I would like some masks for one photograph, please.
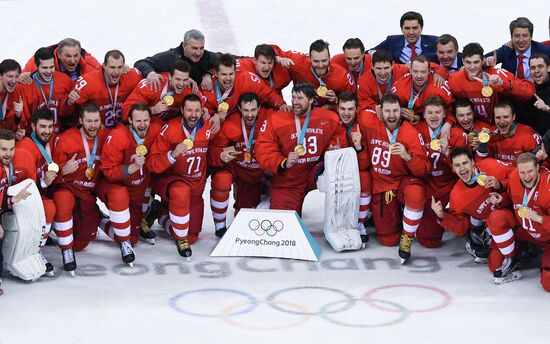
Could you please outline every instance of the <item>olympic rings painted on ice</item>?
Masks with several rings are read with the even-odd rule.
[[[232,305],[222,310],[221,317],[224,321],[232,325],[243,328],[247,329],[258,330],[274,330],[285,329],[293,327],[301,324],[305,322],[311,318],[311,315],[307,314],[307,310],[303,306],[293,303],[282,301],[260,301],[259,304],[267,304],[271,305],[274,303],[283,304],[287,306],[293,307],[299,311],[302,316],[296,321],[292,323],[287,325],[271,326],[259,326],[245,325],[237,322],[233,319],[232,314],[236,314],[233,312],[249,302],[243,302]]]
[[[445,291],[434,287],[422,285],[410,284],[400,284],[398,285],[388,285],[375,288],[370,290],[364,294],[363,298],[372,306],[381,310],[389,312],[395,312],[400,310],[391,309],[384,307],[379,306],[372,302],[372,296],[377,293],[383,290],[398,288],[413,288],[429,290],[441,295],[443,297],[443,301],[438,305],[428,308],[413,310],[407,310],[412,313],[417,313],[430,312],[438,310],[447,306],[451,303],[452,299],[451,295]]]
[[[263,300],[245,291],[225,288],[209,288],[192,290],[180,293],[169,299],[169,305],[176,311],[184,314],[198,317],[219,318],[232,325],[243,328],[257,330],[269,330],[290,328],[298,325],[317,315],[322,319],[339,326],[362,328],[371,328],[391,326],[404,321],[413,313],[430,312],[439,310],[449,305],[452,301],[451,295],[445,291],[431,286],[411,284],[399,284],[397,285],[387,285],[374,288],[366,292],[359,298],[341,289],[321,286],[303,286],[280,289],[272,292],[266,296]],[[396,288],[412,288],[426,290],[440,295],[444,298],[441,303],[431,307],[416,309],[411,309],[397,302],[372,297],[383,290],[395,289]],[[255,311],[260,304],[265,304],[279,312],[299,317],[299,319],[287,324],[275,324],[270,327],[243,324],[234,318]],[[395,317],[384,322],[371,324],[345,322],[337,319],[336,314],[347,312],[356,305],[358,301],[364,301],[366,305],[383,312],[391,312],[400,314]],[[223,307],[218,314],[201,313],[189,310],[182,306],[190,303],[190,295],[207,295],[211,293],[224,293],[231,297],[237,297],[243,299]],[[317,310],[307,308],[307,302],[303,305],[285,300],[277,300],[285,294],[292,292],[302,292],[311,295],[311,291],[320,291],[337,296],[335,301],[328,301]],[[293,298],[300,300],[304,303],[304,296]],[[227,296],[223,300],[232,301]],[[327,297],[317,298],[326,301]],[[185,298],[185,303],[181,300]]]
[[[276,220],[272,222],[267,219],[260,221],[257,219],[253,219],[249,221],[248,227],[258,236],[262,236],[265,234],[272,237],[274,236],[284,228],[284,223],[280,220]]]

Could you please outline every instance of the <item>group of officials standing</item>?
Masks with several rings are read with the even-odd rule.
[[[156,219],[175,241],[179,255],[189,258],[202,229],[204,205],[202,195],[207,177],[211,178],[210,204],[217,237],[224,236],[231,186],[235,197],[234,210],[256,207],[266,195],[271,209],[291,209],[300,213],[306,194],[316,187],[316,179],[323,171],[323,154],[328,150],[351,147],[357,151],[361,188],[358,229],[364,243],[369,240],[365,223],[371,215],[378,241],[385,246],[396,246],[403,263],[409,260],[414,237],[423,247],[438,248],[445,230],[466,238],[466,248],[477,262],[487,262],[498,284],[520,278],[519,264],[531,252],[533,243],[542,247],[541,285],[550,292],[550,178],[543,135],[550,127],[550,44],[532,41],[533,25],[527,18],[520,17],[510,23],[510,41],[488,54],[477,42],[465,45],[460,53],[457,39],[451,35],[432,36],[422,34],[423,18],[418,12],[405,12],[400,21],[402,34],[390,36],[368,52],[359,38],[348,38],[341,53],[331,56],[328,43],[320,39],[312,43],[307,54],[285,50],[277,45],[259,44],[250,58],[206,51],[204,34],[196,30],[187,31],[180,46],[136,62],[133,69],[127,65],[122,51],[109,50],[101,64],[73,38],[64,39],[55,45],[38,49],[22,70],[18,62],[7,58],[0,63],[0,193],[3,213],[29,195],[26,188],[11,198],[6,195],[7,188],[28,178],[35,180],[42,197],[47,222],[40,246],[44,247],[52,228],[62,253],[64,270],[73,272],[77,267],[75,255],[93,241],[99,227],[119,244],[122,260],[130,265],[135,259],[134,246],[139,238],[154,244],[153,223]],[[280,92],[293,81],[291,103],[287,105]],[[95,201],[99,198],[109,211],[102,215]],[[53,265],[46,261],[47,273],[52,273]]]

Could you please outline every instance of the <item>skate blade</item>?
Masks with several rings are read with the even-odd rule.
[[[191,258],[190,257],[186,257],[187,262],[191,262]]]
[[[361,249],[365,249],[366,247],[366,243],[362,243]]]
[[[475,263],[482,264],[486,264],[487,262],[487,258],[475,257],[474,260]]]
[[[410,259],[400,258],[401,262],[401,265],[405,265],[408,261]]]
[[[55,275],[53,271],[49,271],[51,272],[47,272],[46,271],[45,276],[50,277],[55,277]]]
[[[508,275],[504,277],[496,277],[494,283],[498,285],[499,285],[511,282],[522,278],[522,276],[521,271],[513,271]]]
[[[155,239],[151,239],[141,238],[140,236],[140,240],[141,240],[147,243],[147,244],[154,245],[155,245]]]
[[[73,270],[74,271],[69,271],[69,274],[73,277],[75,277],[75,271]]]
[[[130,266],[132,269],[134,267],[134,263],[132,262],[128,263],[127,262],[128,266]]]

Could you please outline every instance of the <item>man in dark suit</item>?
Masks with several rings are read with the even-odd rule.
[[[528,62],[532,54],[539,53],[543,53],[550,57],[550,47],[532,40],[533,30],[533,25],[531,21],[524,17],[520,17],[510,23],[511,42],[502,46],[493,52],[486,55],[485,63],[489,66],[493,66],[499,63],[503,63],[501,67],[515,74],[518,79],[530,79],[531,75]]]
[[[424,22],[421,14],[413,11],[404,13],[400,20],[400,25],[403,35],[390,35],[382,42],[370,51],[371,52],[382,49],[391,51],[394,61],[398,63],[405,63],[413,59],[419,55],[424,55],[431,59],[435,56],[435,44],[438,36],[422,35],[422,31]]]
[[[449,74],[451,74],[461,69],[463,65],[462,62],[462,54],[459,50],[459,46],[457,41],[455,37],[449,34],[442,34],[436,41],[436,56],[430,60],[440,65],[446,69]]]

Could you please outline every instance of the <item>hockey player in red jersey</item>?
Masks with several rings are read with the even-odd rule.
[[[487,222],[492,234],[493,242],[489,256],[488,267],[493,273],[497,284],[508,282],[521,277],[519,270],[519,246],[517,241],[526,241],[542,246],[543,251],[542,256],[540,281],[544,289],[550,293],[550,220],[549,216],[550,210],[550,172],[545,168],[540,166],[534,154],[528,152],[520,155],[517,160],[517,168],[510,176],[506,195],[495,195],[495,201],[503,206],[512,205],[513,211],[506,208],[495,209],[491,214]]]
[[[80,105],[91,102],[98,106],[101,117],[101,121],[104,127],[109,129],[113,128],[122,121],[122,105],[127,98],[140,81],[142,77],[138,70],[133,67],[128,73],[123,73],[125,62],[125,58],[121,51],[115,50],[111,50],[106,53],[102,69],[87,74],[78,78],[74,89],[69,96],[67,105],[75,104]]]
[[[409,69],[406,65],[394,63],[391,52],[384,50],[377,50],[372,57],[372,70],[363,74],[358,80],[358,88],[357,93],[359,100],[359,106],[362,111],[367,109],[374,110],[383,95],[390,92],[394,83],[404,75],[409,73]]]
[[[56,136],[54,132],[54,114],[48,109],[44,108],[36,111],[31,118],[31,127],[32,131],[30,135],[17,142],[16,146],[17,150],[26,150],[32,155],[31,163],[35,166],[37,186],[41,194],[45,212],[46,224],[40,245],[41,249],[45,245],[51,229],[55,214],[55,205],[54,201],[46,196],[46,189],[50,186],[57,176],[59,171],[59,165],[53,161],[52,156],[53,149]],[[53,266],[42,256],[45,262],[47,274],[53,273]]]
[[[77,267],[73,251],[81,251],[95,238],[100,220],[99,215],[99,209],[96,203],[95,189],[99,173],[99,164],[103,145],[107,131],[102,129],[99,109],[94,104],[88,103],[81,107],[79,120],[81,128],[71,128],[64,132],[57,138],[53,154],[53,160],[59,165],[60,169],[58,176],[49,190],[56,205],[56,213],[53,227],[58,239],[58,243],[62,251],[64,266],[64,270],[72,272]]]
[[[476,150],[479,144],[479,135],[482,131],[489,132],[494,131],[495,127],[489,123],[475,119],[474,106],[468,98],[457,98],[453,104],[453,107],[456,121],[455,125],[451,128],[449,143],[449,151],[451,151],[455,148],[460,147],[469,147],[472,151]]]
[[[431,206],[438,219],[439,224],[447,230],[458,236],[463,236],[467,234],[466,241],[466,250],[474,257],[475,261],[481,263],[486,261],[488,256],[489,234],[485,229],[485,222],[495,207],[490,201],[492,192],[505,192],[509,175],[513,169],[512,165],[493,159],[485,159],[475,162],[469,149],[464,147],[454,148],[450,156],[454,172],[458,175],[459,179],[451,190],[448,209],[441,201],[431,201]]]
[[[54,118],[54,130],[59,133],[60,125],[59,117],[71,115],[73,111],[73,106],[66,106],[67,98],[74,86],[74,81],[70,77],[65,74],[55,70],[54,56],[52,51],[48,48],[39,48],[34,56],[34,60],[37,67],[37,70],[31,74],[32,83],[27,85],[21,84],[16,87],[15,96],[17,98],[21,97],[23,101],[23,109],[20,127],[29,132],[31,131],[30,124],[31,115],[38,109],[47,108],[52,111]]]
[[[229,199],[229,194],[232,183],[234,187],[235,207],[236,212],[242,208],[254,208],[259,204],[261,195],[264,172],[260,167],[256,159],[256,142],[259,130],[266,117],[266,113],[260,106],[259,97],[253,93],[243,93],[239,99],[239,112],[230,115],[223,124],[220,131],[209,147],[209,162],[212,166],[220,167],[213,172],[211,179],[210,203],[215,226],[216,236],[222,237],[226,230],[226,216]]]
[[[368,137],[368,150],[371,160],[372,194],[372,202],[371,206],[377,237],[381,244],[385,246],[393,246],[399,243],[399,254],[403,264],[410,258],[412,241],[421,221],[426,197],[425,189],[421,178],[425,177],[431,168],[430,162],[427,157],[422,136],[409,122],[401,120],[401,109],[398,97],[392,93],[388,93],[381,98],[381,113],[379,118],[371,111],[366,111],[361,114],[362,118],[360,123],[366,126],[360,130]],[[398,228],[399,209],[401,205],[405,205],[403,215],[403,232],[400,236]]]
[[[273,46],[279,58],[286,59],[290,74],[294,84],[306,82],[316,88],[316,92],[314,106],[318,107],[326,105],[332,108],[336,106],[337,98],[338,94],[344,91],[355,91],[355,84],[353,78],[346,70],[336,63],[330,61],[330,57],[329,44],[320,39],[313,42],[310,46],[309,51],[309,55],[293,51],[284,51],[277,46]]]
[[[103,176],[99,181],[96,189],[98,198],[105,203],[109,211],[109,220],[99,226],[120,245],[121,253],[123,262],[130,264],[135,260],[135,254],[131,246],[136,244],[140,231],[141,223],[149,204],[150,188],[147,192],[150,180],[150,173],[145,165],[146,157],[151,148],[153,140],[157,136],[160,129],[160,124],[151,122],[151,109],[143,103],[135,103],[129,110],[128,125],[121,125],[110,131],[104,144],[100,168]]]
[[[503,99],[497,101],[494,107],[494,118],[497,131],[497,135],[488,135],[494,137],[487,142],[479,144],[477,151],[478,156],[483,157],[492,157],[515,165],[516,158],[523,152],[534,152],[542,142],[542,139],[536,131],[527,125],[520,124],[515,122],[516,115],[513,106],[509,101]]]
[[[307,83],[299,83],[292,88],[292,111],[282,111],[272,115],[261,123],[256,146],[256,157],[261,168],[273,173],[270,186],[270,208],[294,210],[300,214],[305,196],[311,190],[316,188],[315,179],[320,171],[323,155],[331,144],[337,145],[336,139],[341,129],[338,117],[334,112],[324,109],[313,107],[315,89]],[[346,146],[345,142],[341,142],[342,147]]]
[[[168,204],[168,213],[161,217],[160,222],[176,242],[178,252],[181,256],[189,258],[192,253],[190,245],[197,241],[202,225],[204,207],[202,195],[205,186],[208,144],[216,136],[212,132],[210,122],[202,120],[202,109],[201,100],[197,95],[191,94],[185,97],[182,106],[183,117],[173,119],[163,126],[156,138],[151,149],[151,154],[146,163],[147,168],[153,173],[158,174],[152,177],[153,192],[160,196],[163,202]]]
[[[16,139],[20,139],[24,136],[24,132],[20,133],[19,125],[21,121],[23,108],[23,102],[21,96],[16,100],[14,92],[16,88],[21,71],[19,63],[11,59],[5,59],[0,64],[0,129],[5,128],[10,130],[16,133]]]
[[[140,103],[147,104],[151,109],[153,118],[158,118],[164,121],[167,121],[179,115],[180,115],[180,108],[183,100],[186,95],[193,93],[189,84],[190,76],[190,65],[186,62],[182,60],[176,60],[171,68],[169,76],[163,78],[166,80],[159,90],[155,91],[145,79],[140,82],[128,97],[122,106],[123,118],[123,122],[127,122],[129,111],[133,104]]]
[[[347,70],[349,75],[351,75],[357,88],[358,84],[358,81],[363,74],[370,73],[372,66],[372,59],[370,55],[366,53],[364,45],[359,38],[349,38],[344,44],[342,48],[344,53],[334,55],[331,59],[331,62],[336,64]]]
[[[477,119],[490,123],[494,123],[493,114],[493,107],[500,96],[512,97],[519,101],[527,101],[532,98],[535,92],[534,84],[527,80],[522,80],[515,78],[513,74],[503,69],[491,67],[483,69],[483,48],[477,43],[470,43],[463,48],[463,58],[464,70],[454,73],[450,76],[448,81],[449,89],[456,98],[469,98],[474,105],[475,113]]]

